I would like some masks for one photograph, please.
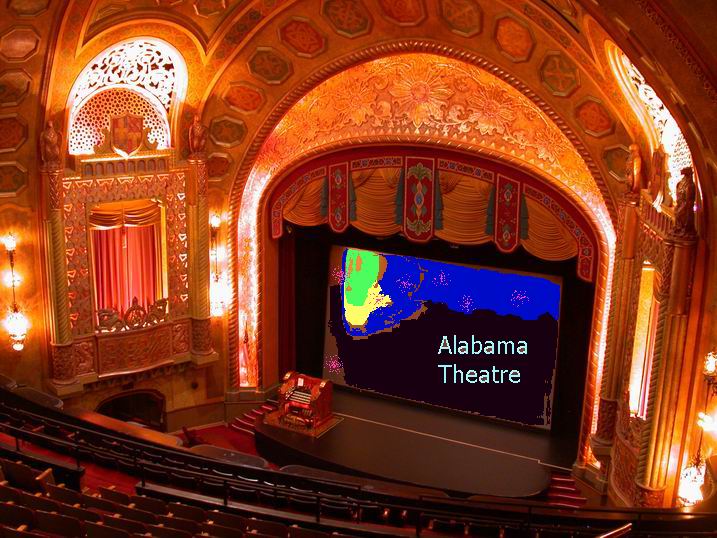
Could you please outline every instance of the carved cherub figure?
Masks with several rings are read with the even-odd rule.
[[[60,135],[54,127],[54,121],[50,120],[46,122],[46,127],[42,132],[40,136],[40,149],[42,162],[45,167],[49,169],[55,169],[60,167]]]
[[[642,168],[642,158],[640,152],[639,144],[632,143],[629,148],[629,156],[626,162],[626,183],[630,192],[637,193],[644,187]]]
[[[201,119],[199,115],[195,113],[193,122],[189,129],[188,138],[190,154],[195,155],[204,153],[207,139],[207,128],[201,123]]]
[[[694,208],[696,193],[693,177],[693,171],[691,167],[682,169],[682,177],[676,188],[676,194],[674,235],[678,237],[690,237],[695,234],[694,215]]]

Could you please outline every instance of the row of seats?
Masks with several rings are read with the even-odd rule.
[[[0,459],[0,523],[3,527],[3,536],[45,536],[119,538],[136,535],[166,538],[190,538],[194,536],[225,538],[257,537],[306,538],[324,538],[330,535],[323,532],[286,525],[281,523],[216,511],[206,511],[198,507],[178,502],[166,503],[159,499],[138,495],[130,495],[112,488],[100,488],[98,493],[80,492],[55,484],[51,469],[39,473],[21,464]],[[9,475],[4,474],[6,469],[11,470]]]
[[[66,423],[60,417],[33,412],[32,406],[11,399],[0,403],[0,422],[7,422],[11,427],[9,432],[38,444],[49,443],[54,450],[72,454],[83,460],[90,460],[104,466],[117,468],[125,473],[170,486],[220,498],[226,506],[231,500],[249,504],[266,504],[285,512],[289,521],[292,512],[316,513],[316,507],[321,506],[322,514],[354,522],[373,520],[400,526],[411,525],[418,529],[458,534],[468,529],[469,534],[483,535],[481,522],[489,524],[496,511],[476,504],[475,509],[466,507],[452,508],[435,499],[429,500],[408,496],[379,495],[352,485],[297,477],[274,471],[233,465],[201,457],[183,450],[158,446],[135,439],[122,439],[111,433],[68,417]],[[555,525],[548,525],[552,536],[594,536],[596,520],[585,520],[576,513],[554,516],[559,512],[551,511]],[[517,506],[515,511],[503,511],[505,525],[490,527],[490,536],[533,536],[531,529],[544,526],[528,522]]]

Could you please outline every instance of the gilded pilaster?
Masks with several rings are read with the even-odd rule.
[[[209,231],[209,220],[207,194],[207,183],[208,179],[206,158],[204,154],[192,154],[189,160],[191,185],[188,200],[188,212],[190,232],[189,241],[189,252],[191,272],[190,277],[190,288],[192,324],[192,353],[198,355],[207,355],[213,353],[210,334],[210,303],[209,288],[210,284]]]

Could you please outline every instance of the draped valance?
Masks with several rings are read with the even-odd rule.
[[[161,207],[158,202],[150,199],[136,200],[112,202],[104,203],[91,209],[89,217],[89,223],[91,227],[99,229],[107,229],[126,226],[130,227],[145,226],[153,224],[157,224],[161,222]]]
[[[335,232],[342,232],[346,223],[371,236],[383,237],[403,233],[409,240],[422,241],[435,237],[451,243],[466,245],[480,245],[493,241],[502,252],[512,252],[519,244],[529,253],[544,260],[560,261],[578,257],[578,275],[585,280],[592,281],[595,268],[595,242],[574,208],[549,188],[534,180],[526,182],[518,177],[448,160],[428,157],[385,157],[365,167],[366,159],[315,168],[291,181],[275,195],[272,207],[272,236],[280,237],[283,220],[302,226],[329,225]]]

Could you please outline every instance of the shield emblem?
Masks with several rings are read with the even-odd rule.
[[[143,117],[126,113],[124,116],[116,117],[111,117],[111,130],[112,148],[119,153],[128,155],[138,150],[142,144],[143,134]]]

